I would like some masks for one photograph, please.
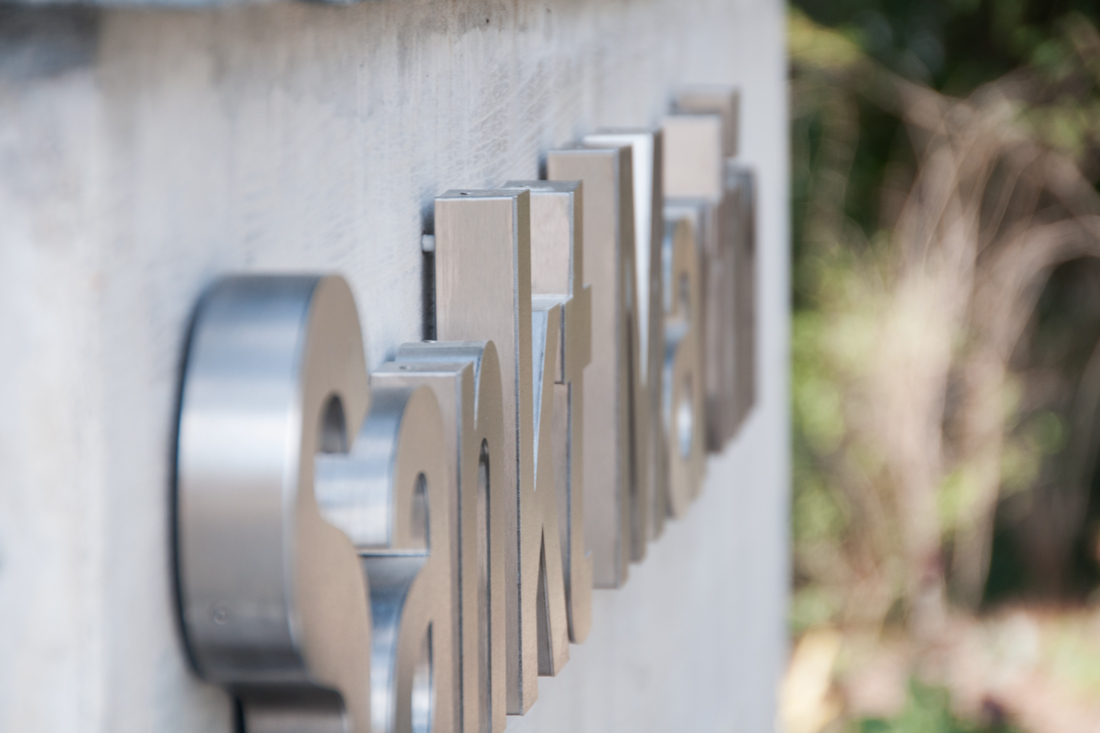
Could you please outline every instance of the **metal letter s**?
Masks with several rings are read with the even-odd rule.
[[[371,621],[367,584],[350,538],[322,517],[315,491],[315,456],[345,451],[367,410],[369,397],[360,326],[351,292],[341,277],[227,277],[208,289],[197,310],[191,333],[181,394],[177,463],[177,556],[183,626],[192,657],[201,676],[234,692],[241,698],[248,731],[284,730],[288,717],[303,731],[349,730],[362,733],[371,731],[370,681]]]

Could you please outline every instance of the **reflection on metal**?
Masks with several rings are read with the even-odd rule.
[[[661,449],[660,409],[662,364],[664,360],[664,325],[661,260],[662,241],[664,237],[662,155],[662,136],[660,130],[612,130],[586,136],[583,141],[589,146],[629,146],[632,153],[635,248],[635,291],[637,295],[636,321],[639,367],[636,384],[634,418],[635,476],[640,488],[639,495],[645,499],[646,531],[633,537],[632,558],[636,561],[644,560],[646,543],[661,536],[668,511],[666,489],[662,482],[667,473],[664,453]]]
[[[607,148],[572,148],[550,151],[546,159],[549,180],[583,182],[583,246],[584,280],[593,285],[591,305],[591,364],[584,370],[583,387],[585,526],[586,545],[593,557],[593,582],[596,587],[618,588],[626,581],[634,536],[645,535],[645,502],[638,494],[639,486],[633,476],[634,459],[631,409],[638,366],[633,286],[635,279],[632,157],[629,147]]]
[[[662,254],[664,280],[665,352],[662,377],[661,434],[663,439],[661,448],[666,457],[667,471],[664,482],[670,514],[678,519],[683,516],[690,502],[697,494],[704,474],[705,438],[702,417],[706,408],[701,369],[703,358],[701,339],[701,297],[699,285],[700,256],[691,212],[666,208],[666,223]]]
[[[458,671],[452,619],[457,605],[452,586],[452,541],[455,519],[442,420],[435,396],[428,387],[373,387],[371,408],[348,455],[326,458],[318,477],[325,507],[358,547],[362,566],[369,581],[372,618],[371,697],[373,733],[450,732],[456,728],[458,699],[454,693]]]
[[[398,349],[397,359],[372,373],[372,386],[400,385],[405,386],[426,385],[434,391],[446,426],[454,427],[444,431],[448,469],[457,502],[457,532],[452,535],[452,587],[458,610],[455,626],[455,648],[460,651],[458,690],[460,694],[462,729],[471,733],[499,733],[505,727],[505,575],[504,571],[505,497],[494,485],[510,466],[503,452],[503,408],[499,362],[492,342],[431,342],[406,344]]]
[[[708,320],[709,313],[706,284],[708,280],[708,253],[712,248],[712,241],[718,231],[716,221],[719,210],[706,199],[678,199],[666,198],[664,210],[667,223],[683,219],[689,227],[697,269],[696,290],[698,309],[693,313],[694,319],[692,325],[698,337],[696,348],[699,354],[697,373],[704,403],[698,422],[703,438],[701,449],[704,453],[711,449],[710,436],[718,418],[712,414],[715,409],[708,390],[713,378],[709,371],[712,360],[717,361],[714,351],[711,347],[709,336],[713,327]],[[666,309],[673,306],[666,296]],[[670,254],[666,246],[665,255]]]
[[[583,186],[582,182],[509,181],[507,187],[529,188],[531,200],[531,230],[532,290],[536,313],[558,302],[561,307],[561,356],[555,359],[557,370],[553,375],[552,464],[554,468],[556,501],[570,642],[583,643],[591,626],[592,560],[585,547],[584,472],[584,394],[583,371],[591,360],[591,286],[583,285]]]
[[[360,328],[352,294],[339,277],[242,277],[219,280],[202,298],[194,319],[181,394],[177,465],[178,568],[184,628],[192,657],[203,678],[237,692],[242,701],[248,731],[283,730],[291,719],[300,731],[348,730],[363,733],[371,730],[371,620],[366,581],[350,538],[323,518],[315,491],[315,457],[344,452],[367,410],[368,390]]]

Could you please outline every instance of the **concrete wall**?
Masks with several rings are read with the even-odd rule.
[[[509,731],[766,731],[774,728],[774,690],[784,653],[788,458],[787,402],[788,228],[784,14],[780,0],[508,0],[407,0],[340,7],[289,3],[205,10],[0,8],[0,731],[136,732],[231,730],[228,696],[198,680],[189,669],[175,619],[170,554],[169,483],[178,370],[188,317],[201,289],[220,273],[244,270],[330,270],[344,273],[356,293],[372,367],[421,334],[421,232],[434,195],[454,186],[487,186],[537,175],[541,152],[601,126],[653,124],[666,109],[670,90],[680,83],[733,82],[742,87],[742,156],[759,170],[760,331],[759,404],[729,451],[711,460],[706,490],[684,521],[672,523],[621,591],[596,591],[593,633],[558,678],[542,680],[539,701],[527,717],[510,719]]]

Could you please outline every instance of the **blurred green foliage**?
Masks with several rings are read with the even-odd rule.
[[[959,97],[1026,64],[1058,74],[1072,52],[1063,32],[1066,18],[1076,13],[1096,22],[1099,10],[1094,0],[796,0],[793,4],[822,26],[842,30],[862,51],[902,76]]]
[[[909,687],[907,703],[903,714],[892,720],[874,718],[857,721],[849,726],[849,733],[1014,733],[1018,730],[1004,722],[996,708],[988,712],[988,717],[995,718],[991,722],[976,724],[957,718],[952,710],[950,694],[947,690],[923,685],[913,680]]]
[[[936,648],[951,613],[977,614],[1002,601],[1100,601],[1100,97],[1100,3],[1068,0],[794,0],[789,17],[792,127],[792,297],[793,585],[789,619],[792,634],[823,626],[875,637],[889,627],[905,631],[913,650]],[[957,718],[946,689],[912,682],[900,717],[841,721],[848,733],[1010,733],[1005,712],[991,699],[980,724]],[[1042,666],[1067,687],[1089,697],[1100,691],[1098,647],[1080,642],[1088,635],[1071,624],[1044,644]],[[1013,278],[1027,284],[1016,290],[1002,285]]]
[[[912,518],[898,494],[897,460],[876,439],[869,415],[880,396],[881,345],[900,321],[883,316],[898,308],[899,271],[908,255],[899,252],[895,228],[925,164],[911,122],[883,83],[884,72],[939,93],[945,104],[1005,106],[1010,131],[1060,155],[1094,188],[1100,176],[1100,5],[1077,0],[795,0],[790,18],[792,73],[792,358],[794,591],[790,619],[794,633],[821,623],[879,623],[896,613],[905,614],[904,599],[920,569],[901,541]],[[1100,513],[1100,477],[1082,486],[1081,475],[1095,476],[1097,414],[1083,409],[1100,356],[1100,267],[1094,258],[1060,265],[1051,274],[997,392],[1004,429],[997,461],[1001,480],[984,596],[988,602],[1030,595],[1084,598],[1097,587]],[[967,456],[958,427],[972,417],[958,415],[967,357],[980,345],[966,329],[950,334],[954,363],[943,410],[944,472],[935,494],[944,565],[961,552],[954,535],[973,521],[982,497],[982,468]],[[1046,192],[1033,202],[1011,200],[1011,207],[1032,204],[1040,217],[1055,209]]]

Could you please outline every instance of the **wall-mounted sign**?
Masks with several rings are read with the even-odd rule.
[[[340,276],[242,276],[222,278],[208,289],[195,312],[181,391],[177,468],[177,554],[183,628],[198,673],[241,699],[246,731],[501,732],[508,714],[524,714],[538,698],[538,675],[555,675],[589,633],[593,588],[619,588],[669,519],[682,516],[703,482],[705,449],[721,450],[753,402],[755,269],[752,172],[730,161],[738,104],[730,90],[691,90],[660,130],[612,130],[547,154],[548,181],[510,181],[498,190],[450,190],[435,200],[434,285],[430,293],[436,340],[403,345],[392,360],[368,376],[352,290]]]

